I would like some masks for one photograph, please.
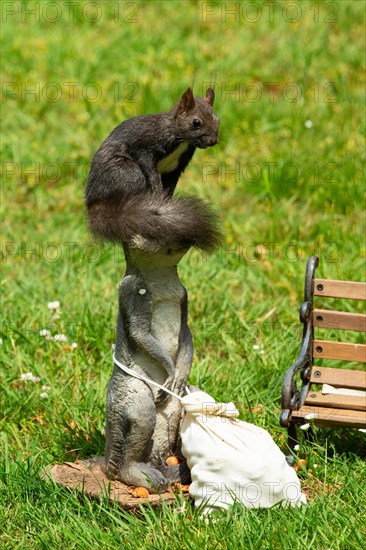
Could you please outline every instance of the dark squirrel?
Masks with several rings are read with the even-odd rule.
[[[213,88],[208,88],[204,100],[195,96],[189,87],[183,94],[178,104],[168,112],[152,115],[143,115],[124,121],[112,131],[96,153],[92,161],[86,189],[86,203],[91,232],[96,236],[114,242],[132,243],[137,236],[156,246],[165,246],[172,242],[186,246],[195,246],[209,252],[216,246],[220,237],[216,217],[204,201],[194,197],[172,197],[179,178],[189,163],[197,147],[203,149],[215,145],[218,141],[219,120],[213,111],[214,93]]]

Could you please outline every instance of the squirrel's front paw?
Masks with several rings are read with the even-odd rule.
[[[163,390],[159,389],[154,400],[155,404],[158,405],[159,405],[166,401],[168,394]]]
[[[182,396],[186,395],[187,392],[186,391],[187,384],[185,379],[176,379],[172,385],[172,391],[180,396]]]
[[[164,402],[169,396],[169,394],[163,389],[159,389],[156,395],[155,400],[155,404],[160,404]],[[167,390],[171,390],[171,388],[173,381],[173,377],[168,377],[163,386],[163,387],[169,389]]]

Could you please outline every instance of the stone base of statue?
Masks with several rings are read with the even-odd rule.
[[[116,502],[123,508],[127,510],[137,509],[141,505],[148,505],[155,507],[163,503],[170,504],[179,504],[184,499],[188,497],[188,487],[184,486],[178,486],[163,493],[159,494],[149,494],[144,488],[134,487],[129,487],[121,482],[108,479],[101,468],[104,463],[104,457],[97,457],[87,460],[78,460],[74,462],[67,462],[63,464],[49,466],[43,470],[42,475],[44,480],[48,480],[78,491],[82,494],[91,498],[102,499],[107,499],[111,502]]]

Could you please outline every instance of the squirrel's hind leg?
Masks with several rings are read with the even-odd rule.
[[[134,379],[121,387],[117,377],[111,382],[108,392],[114,396],[107,400],[107,430],[105,466],[105,473],[109,478],[120,481],[128,485],[141,486],[147,488],[151,493],[165,491],[168,486],[168,481],[162,473],[147,463],[153,443],[152,439],[156,423],[156,408],[151,390],[143,383]]]

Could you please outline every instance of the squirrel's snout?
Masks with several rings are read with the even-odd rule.
[[[208,141],[208,145],[211,146],[213,146],[217,144],[219,140],[218,135],[214,136],[216,137],[211,137]]]
[[[219,140],[218,137],[219,136],[213,136],[211,137],[205,136],[205,138],[201,139],[199,144],[197,146],[202,149],[204,149],[208,147],[211,147],[217,144]]]

